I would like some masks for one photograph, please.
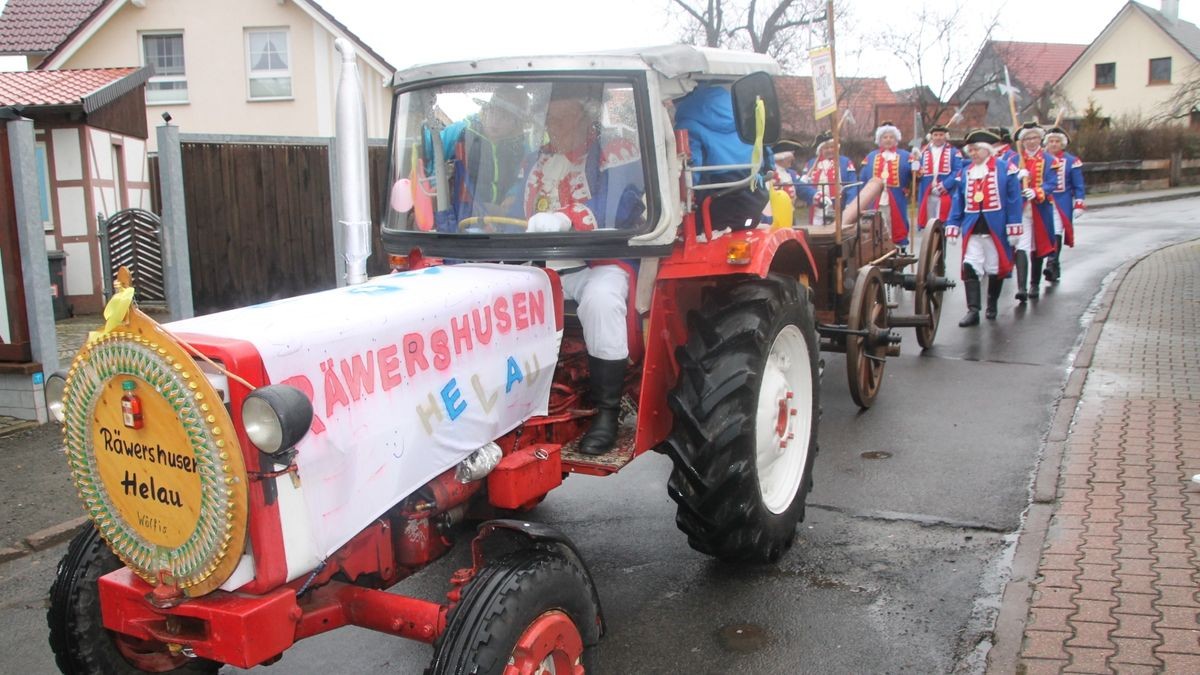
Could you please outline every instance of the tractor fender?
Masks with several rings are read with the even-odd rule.
[[[601,635],[605,634],[605,625],[597,591],[592,575],[582,556],[568,537],[552,526],[527,520],[507,519],[488,520],[480,525],[476,536],[472,542],[472,552],[474,571],[479,571],[491,561],[497,560],[519,550],[538,547],[557,548],[561,553],[577,562],[586,577],[597,607],[597,620]]]

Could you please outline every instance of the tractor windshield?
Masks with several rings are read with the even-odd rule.
[[[647,229],[646,170],[639,131],[641,97],[633,80],[542,78],[519,80],[464,82],[460,80],[400,92],[396,102],[390,162],[392,168],[385,233],[461,234],[474,239],[482,234],[503,249],[505,239],[532,243],[536,235],[554,235],[560,246],[632,234]]]

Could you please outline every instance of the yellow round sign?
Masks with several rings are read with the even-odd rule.
[[[119,558],[151,585],[170,585],[193,597],[215,590],[228,578],[238,563],[245,546],[248,506],[248,481],[236,433],[221,399],[189,353],[150,318],[133,308],[125,321],[90,339],[72,363],[64,395],[64,438],[68,459],[80,497],[97,528]]]
[[[145,381],[133,376],[112,377],[100,390],[93,418],[92,439],[96,469],[118,515],[147,541],[157,546],[176,548],[184,544],[193,534],[200,517],[201,487],[198,462],[186,432],[170,404]],[[127,382],[135,385],[130,393],[141,407],[138,428],[132,428],[124,417],[122,400],[125,395],[123,388]]]

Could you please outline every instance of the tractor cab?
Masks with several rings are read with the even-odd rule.
[[[398,73],[389,159],[391,180],[383,232],[384,247],[393,255],[421,254],[458,260],[553,261],[659,258],[671,255],[682,219],[696,201],[689,186],[706,181],[702,172],[731,167],[685,168],[686,150],[673,126],[673,102],[699,86],[725,86],[751,73],[775,72],[778,66],[766,56],[677,45],[643,50],[592,55],[497,59],[417,67]],[[583,158],[574,166],[583,179],[565,189],[560,182],[573,157]],[[754,168],[748,165],[735,169],[748,185]],[[751,135],[755,100],[752,92],[747,110]]]

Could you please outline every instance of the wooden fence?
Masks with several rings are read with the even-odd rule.
[[[334,216],[329,158],[333,146],[328,139],[241,139],[237,137],[210,139],[184,136],[181,145],[193,301],[197,315],[335,287]],[[379,237],[386,178],[386,148],[376,143],[369,148],[372,222],[375,228],[372,257],[368,262],[368,273],[377,275],[388,270]],[[157,177],[156,162],[150,174]]]
[[[1183,159],[1179,152],[1169,159],[1126,160],[1092,163],[1084,162],[1083,171],[1088,194],[1101,194],[1113,192],[1125,192],[1162,189],[1187,185],[1200,185],[1200,159]]]

